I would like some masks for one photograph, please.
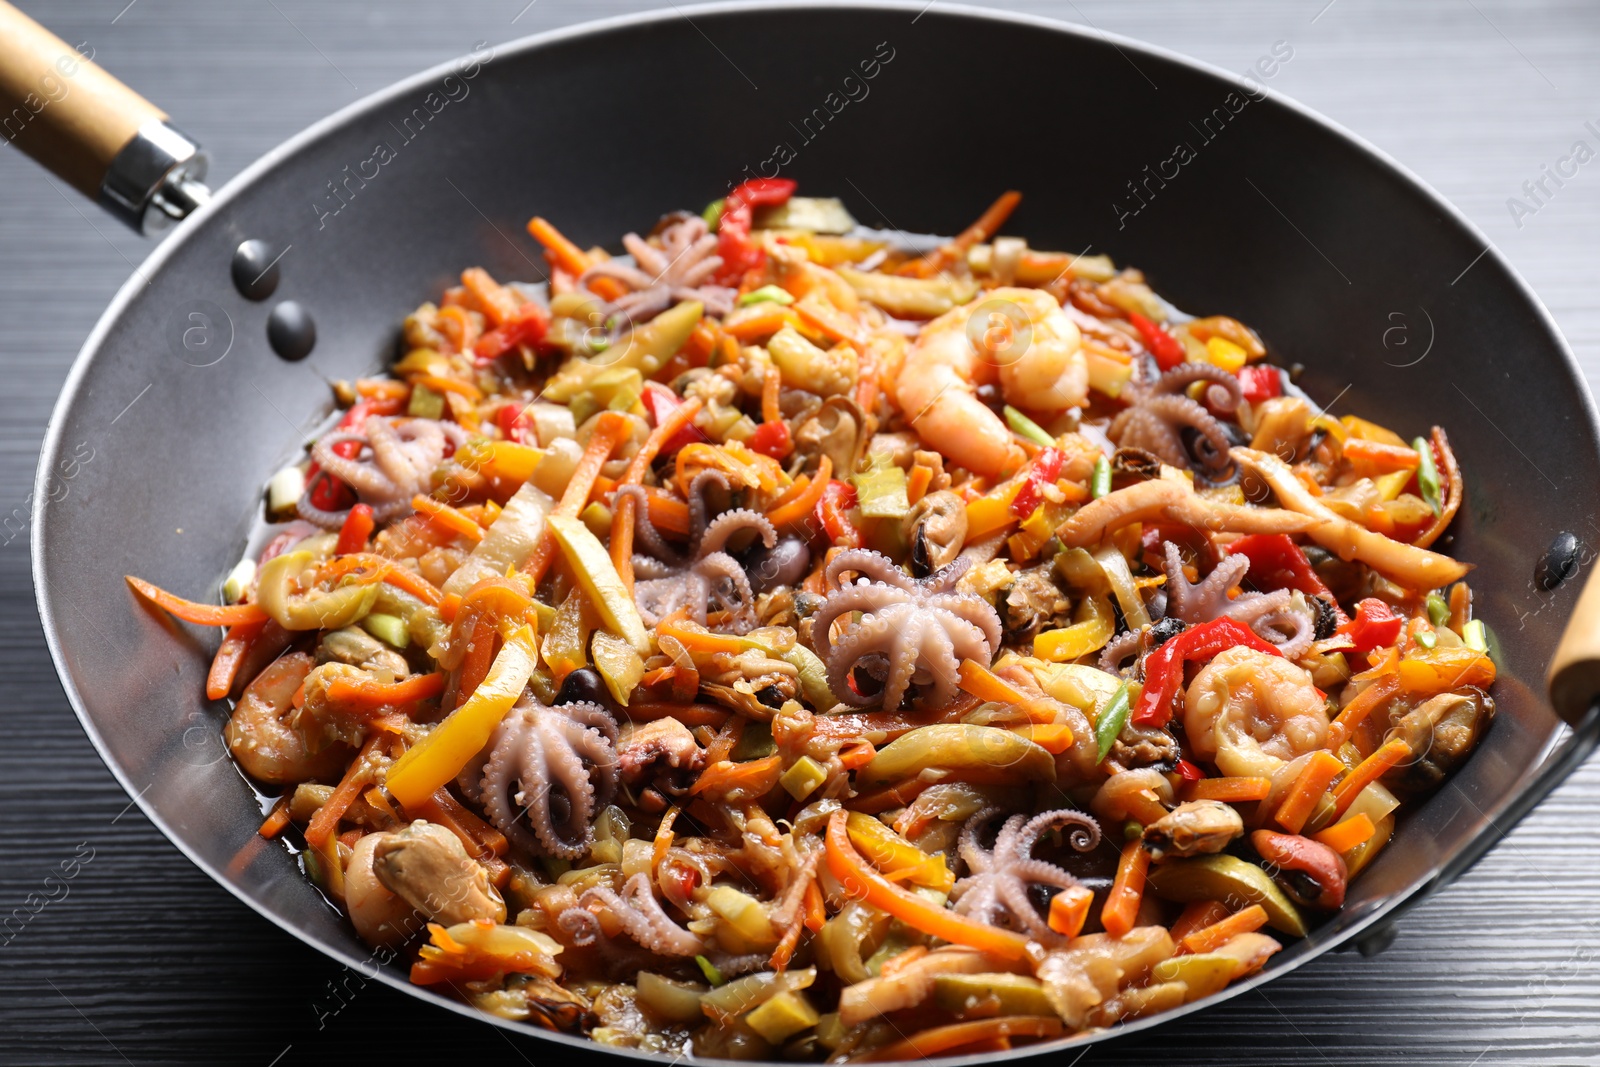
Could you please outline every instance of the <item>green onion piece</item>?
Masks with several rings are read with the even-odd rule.
[[[1480,652],[1487,653],[1488,645],[1486,630],[1482,620],[1474,619],[1466,622],[1461,634],[1463,641],[1468,647]]]
[[[1430,629],[1419,629],[1414,636],[1416,643],[1424,649],[1433,649],[1436,645],[1437,638],[1435,632]]]
[[[407,414],[413,417],[439,419],[443,415],[445,404],[444,396],[440,393],[420,384],[413,387],[409,401]]]
[[[1143,825],[1136,821],[1130,819],[1125,822],[1123,828],[1123,836],[1125,841],[1130,841],[1142,838],[1144,829]]]
[[[753,720],[746,724],[738,742],[727,757],[733,762],[747,762],[767,757],[776,752],[776,745],[771,730],[770,723]]]
[[[1430,622],[1434,627],[1443,626],[1448,619],[1450,610],[1448,603],[1444,597],[1436,592],[1430,592],[1426,599],[1427,614]]]
[[[892,464],[887,464],[849,477],[856,489],[860,514],[868,518],[904,518],[910,512],[905,471]]]
[[[795,298],[780,286],[773,284],[768,284],[738,297],[738,306],[742,307],[764,302],[772,302],[787,306],[793,303]]]
[[[1111,699],[1098,715],[1095,725],[1095,733],[1098,754],[1097,763],[1105,760],[1117,738],[1120,734],[1128,719],[1131,707],[1128,684],[1124,681],[1118,688]]]
[[[725,198],[720,198],[709,203],[702,212],[702,217],[710,230],[716,231],[720,225],[720,221],[725,205]]]
[[[714,987],[719,987],[725,984],[726,980],[718,968],[706,957],[702,955],[696,955],[695,961],[707,981]]]
[[[1416,476],[1424,500],[1430,507],[1436,516],[1442,513],[1439,476],[1435,463],[1431,446],[1424,438],[1418,437],[1413,442],[1413,448],[1419,453],[1420,461]]]
[[[406,621],[392,614],[372,612],[361,620],[360,626],[374,637],[398,649],[405,649],[410,643],[410,635]]]
[[[1096,461],[1093,470],[1091,485],[1091,493],[1094,498],[1098,499],[1108,495],[1111,490],[1111,468],[1109,459],[1102,454]]]
[[[1036,423],[1014,407],[1007,404],[1004,408],[1004,416],[1009,427],[1019,435],[1044,447],[1051,447],[1055,445],[1055,440]]]

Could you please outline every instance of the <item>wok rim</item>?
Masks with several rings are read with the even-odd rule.
[[[331,960],[365,974],[368,964],[386,986],[461,1016],[525,1038],[550,1040],[572,1049],[642,1061],[657,1060],[654,1054],[499,1018],[406,980],[406,976],[318,940],[273,912],[192,851],[123,771],[92,719],[65,662],[50,598],[43,530],[49,503],[48,480],[62,442],[63,426],[108,335],[151,275],[184,252],[190,234],[297,152],[364,115],[402,99],[453,71],[464,57],[454,57],[352,101],[281,142],[227,181],[206,204],[169,232],[120,287],[75,356],[44,432],[34,484],[35,509],[30,520],[30,558],[35,600],[53,666],[75,715],[105,766],[164,838],[216,883],[257,914]],[[1508,834],[1522,818],[1575,769],[1600,730],[1600,716],[1592,713],[1577,730],[1558,728],[1520,791],[1503,796],[1461,848],[1408,890],[1390,896],[1364,916],[1297,957],[1233,983],[1213,995],[1150,1016],[1001,1052],[923,1058],[946,1067],[972,1067],[1001,1060],[1018,1060],[1134,1036],[1237,998],[1357,939],[1452,880]],[[611,32],[699,15],[853,11],[934,13],[1030,28],[1128,50],[1186,68],[1241,90],[1247,83],[1229,71],[1168,48],[1093,27],[1025,13],[936,0],[721,0],[589,20],[492,45],[494,57],[520,55]],[[1490,258],[1535,313],[1533,326],[1547,333],[1573,382],[1591,431],[1600,436],[1595,400],[1570,345],[1539,295],[1471,219],[1412,170],[1357,133],[1275,89],[1259,84],[1252,87],[1376,164],[1391,179],[1422,195],[1444,220],[1484,246],[1479,259]],[[785,1061],[765,1060],[761,1067],[789,1067]]]

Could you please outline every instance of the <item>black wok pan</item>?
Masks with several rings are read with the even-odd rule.
[[[1474,562],[1479,611],[1501,638],[1500,719],[1468,766],[1401,826],[1400,838],[1358,882],[1345,912],[1279,956],[1263,975],[1219,994],[1232,997],[1344,942],[1372,938],[1398,907],[1455,878],[1590,750],[1600,729],[1577,648],[1562,704],[1571,732],[1543,698],[1545,672],[1578,597],[1571,581],[1547,592],[1534,579],[1546,547],[1563,530],[1584,535],[1600,483],[1595,417],[1571,357],[1536,298],[1454,210],[1380,154],[1290,103],[1249,93],[1237,80],[1157,50],[1036,20],[920,5],[798,9],[763,3],[632,18],[498,48],[418,76],[317,125],[247,171],[186,220],[125,287],[84,348],[53,418],[40,464],[33,549],[40,609],[67,694],[108,764],[156,824],[202,868],[264,915],[345,964],[372,972],[371,955],[327,908],[280,847],[258,845],[259,807],[219,744],[222,711],[201,699],[208,649],[131,601],[120,578],[130,571],[196,596],[218,581],[241,552],[265,477],[294,456],[331,407],[323,380],[370,372],[393,354],[398,317],[474,262],[502,277],[537,278],[537,254],[520,227],[534,211],[556,218],[581,243],[603,242],[778,164],[813,194],[840,194],[862,220],[915,232],[953,232],[1003,187],[1028,194],[1014,229],[1039,247],[1090,248],[1141,267],[1179,306],[1227,311],[1259,328],[1283,361],[1305,363],[1304,385],[1318,398],[1400,428],[1449,427],[1470,486],[1450,550]],[[189,171],[165,187],[154,213],[139,198],[166,175],[158,155],[106,197],[136,223],[182,213],[205,198]],[[267,318],[282,301],[297,301],[317,324],[316,346],[302,363],[282,360],[267,342]],[[1378,343],[1390,312],[1424,308],[1436,331],[1432,354],[1415,363]],[[236,248],[250,238],[266,242],[281,281],[264,301],[246,299],[230,275]],[[117,448],[74,463],[115,422]],[[381,979],[462,1012],[385,967]],[[114,131],[100,140],[99,166],[122,150]],[[93,165],[78,170],[79,188],[99,192]],[[68,110],[69,95],[37,112],[40,121]]]

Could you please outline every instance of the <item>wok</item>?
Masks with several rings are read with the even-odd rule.
[[[507,1026],[407,982],[402,966],[378,962],[305,880],[287,851],[256,836],[262,810],[219,741],[224,710],[202,699],[210,646],[134,602],[120,578],[129,571],[197,597],[221,581],[255,524],[264,477],[294,457],[332,408],[324,380],[370,374],[394,354],[399,316],[477,262],[499,277],[536,280],[542,272],[521,224],[534,211],[554,218],[581,244],[608,242],[674,208],[696,207],[740,178],[779,167],[813,195],[840,195],[860,219],[889,229],[952,234],[1004,187],[1028,194],[1013,228],[1036,246],[1092,250],[1138,266],[1180,307],[1228,312],[1258,328],[1282,363],[1304,363],[1303,385],[1315,398],[1414,433],[1435,422],[1450,428],[1469,489],[1448,550],[1473,562],[1478,611],[1499,638],[1498,720],[1468,765],[1402,822],[1399,838],[1356,883],[1345,909],[1251,978],[1199,1003],[1109,1032],[1137,1032],[1244,992],[1342,944],[1377,945],[1396,911],[1459,876],[1592,750],[1600,731],[1600,584],[1580,595],[1568,559],[1546,556],[1562,532],[1593,538],[1600,464],[1595,413],[1571,355],[1537,298],[1461,215],[1383,154],[1295,104],[1167,51],[1035,18],[921,4],[796,5],[747,3],[621,18],[479,51],[362,100],[284,144],[209,198],[200,153],[151,107],[79,59],[55,66],[64,46],[0,4],[0,95],[29,113],[17,143],[139,228],[185,219],[121,290],[79,355],[50,423],[37,474],[32,553],[39,610],[66,693],[101,756],[154,823],[195,863],[262,915],[333,958],[433,1004]],[[1402,349],[1384,343],[1396,312],[1429,331]],[[594,1050],[592,1043],[547,1033],[548,1041]]]

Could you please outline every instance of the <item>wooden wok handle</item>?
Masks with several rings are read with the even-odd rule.
[[[1591,572],[1569,618],[1561,641],[1551,662],[1547,680],[1548,691],[1553,706],[1563,720],[1572,725],[1579,723],[1600,698],[1600,573]]]
[[[49,170],[142,232],[183,217],[210,196],[201,182],[207,159],[197,145],[167,124],[165,113],[93,63],[91,59],[53,34],[6,1],[0,0],[0,134]]]

